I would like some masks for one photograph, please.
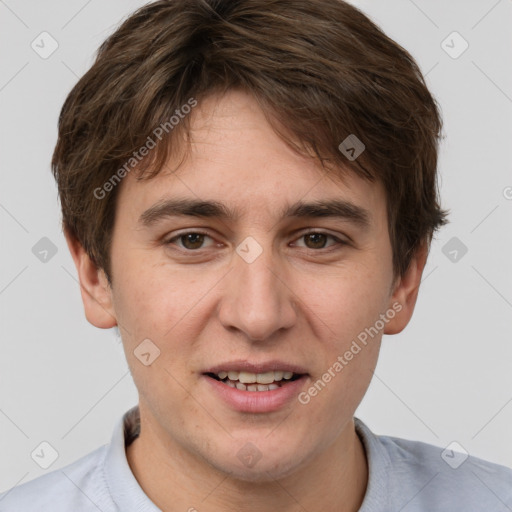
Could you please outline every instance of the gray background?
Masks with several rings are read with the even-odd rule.
[[[455,440],[473,455],[512,467],[512,348],[510,331],[512,327],[512,174],[510,145],[512,141],[512,79],[510,30],[512,18],[512,0],[451,1],[401,0],[374,1],[360,0],[355,3],[416,58],[442,108],[446,134],[440,157],[442,206],[451,209],[450,224],[442,229],[432,247],[413,320],[402,334],[384,337],[381,357],[367,395],[356,414],[376,432],[446,446]],[[0,492],[67,464],[110,440],[112,428],[122,413],[138,401],[116,329],[103,331],[90,326],[84,317],[74,266],[60,229],[60,212],[49,162],[56,139],[57,118],[64,99],[77,80],[92,63],[96,48],[129,12],[143,4],[139,1],[57,0],[42,1],[0,0],[0,115],[1,167],[0,206],[1,239],[0,300],[2,333],[0,367]],[[49,442],[60,455],[48,470],[41,469],[30,456],[43,440]],[[456,59],[447,54],[441,43],[455,30],[469,43],[469,48]],[[42,46],[40,33],[48,31],[60,46],[47,60],[40,57],[31,47],[32,41]],[[55,245],[58,252],[43,263],[31,250],[45,236]],[[452,53],[460,51],[462,40],[447,39]],[[461,242],[469,249],[464,256],[460,250]],[[448,252],[458,250],[456,262]]]

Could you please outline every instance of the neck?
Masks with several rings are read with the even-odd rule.
[[[286,512],[335,510],[341,512],[357,512],[363,500],[368,480],[368,467],[364,448],[355,430],[353,419],[349,421],[334,442],[308,463],[284,478],[253,482],[233,478],[190,453],[169,439],[160,443],[162,433],[155,430],[141,418],[141,433],[126,449],[128,462],[135,477],[146,494],[163,512],[187,511],[210,512],[233,512],[241,510],[248,512],[261,512],[275,509]]]

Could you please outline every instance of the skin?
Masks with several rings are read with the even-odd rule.
[[[222,97],[210,96],[192,111],[192,150],[176,172],[174,159],[153,179],[137,182],[132,174],[124,178],[119,193],[111,252],[113,284],[110,288],[102,270],[96,268],[77,241],[66,236],[80,277],[82,297],[88,321],[99,328],[120,327],[127,361],[139,393],[142,433],[127,449],[128,463],[145,493],[163,511],[186,511],[193,507],[200,512],[229,511],[357,511],[362,502],[368,481],[368,465],[362,444],[355,432],[353,416],[368,387],[378,358],[382,335],[402,332],[412,315],[427,254],[424,248],[416,254],[405,276],[394,281],[384,190],[380,183],[367,183],[351,173],[343,180],[327,177],[316,160],[296,154],[273,131],[252,96],[232,90]],[[305,390],[318,380],[365,328],[371,326],[398,301],[403,309],[305,406],[295,400],[273,413],[240,413],[225,404],[211,390],[202,373],[215,364],[239,358],[260,362],[276,358],[304,366],[309,374]],[[219,201],[243,213],[236,221],[178,217],[167,218],[148,229],[138,224],[139,215],[165,196]],[[299,200],[333,199],[347,199],[371,212],[371,226],[366,232],[348,220],[335,218],[283,219],[278,216],[284,207]],[[263,253],[249,265],[234,249],[249,235],[261,245]],[[147,337],[160,348],[160,356],[147,367],[132,352]],[[260,450],[261,459],[251,468],[242,465],[236,454],[249,441]],[[178,238],[166,245],[180,231],[207,231],[202,244]],[[337,247],[335,238],[308,239],[303,232],[310,227],[348,242]]]

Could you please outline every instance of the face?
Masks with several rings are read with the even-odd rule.
[[[126,357],[139,393],[141,415],[163,449],[246,480],[264,480],[290,474],[325,454],[327,448],[353,426],[352,417],[367,389],[377,362],[382,332],[399,332],[410,316],[403,287],[392,288],[392,252],[388,231],[384,190],[379,183],[368,183],[349,173],[343,180],[326,176],[317,161],[296,154],[274,133],[252,97],[234,90],[223,97],[209,97],[192,110],[192,151],[176,172],[174,160],[155,178],[138,182],[131,174],[124,178],[119,194],[111,252],[113,282],[108,305],[122,335]],[[203,216],[178,214],[174,200],[214,202],[232,215],[220,216],[214,207],[202,208]],[[297,203],[351,202],[353,209],[338,208],[337,215],[318,216],[313,208],[296,210]],[[228,380],[260,380],[261,391],[245,390],[250,383],[235,388],[220,380],[229,369]],[[393,306],[398,299],[402,313]]]

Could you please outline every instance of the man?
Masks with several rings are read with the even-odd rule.
[[[402,332],[412,316],[432,236],[447,221],[436,194],[437,141],[442,127],[437,107],[411,57],[355,8],[339,0],[273,1],[161,0],[139,9],[102,45],[96,62],[72,90],[63,107],[59,123],[59,137],[52,162],[62,204],[64,232],[79,275],[87,321],[100,328],[119,327],[127,360],[139,394],[139,404],[126,413],[117,425],[110,443],[68,466],[0,495],[0,511],[160,510],[165,511],[341,511],[345,512],[448,511],[498,511],[512,508],[512,470],[471,456],[456,468],[445,463],[437,446],[374,434],[354,414],[369,385],[377,361],[382,335]]]

